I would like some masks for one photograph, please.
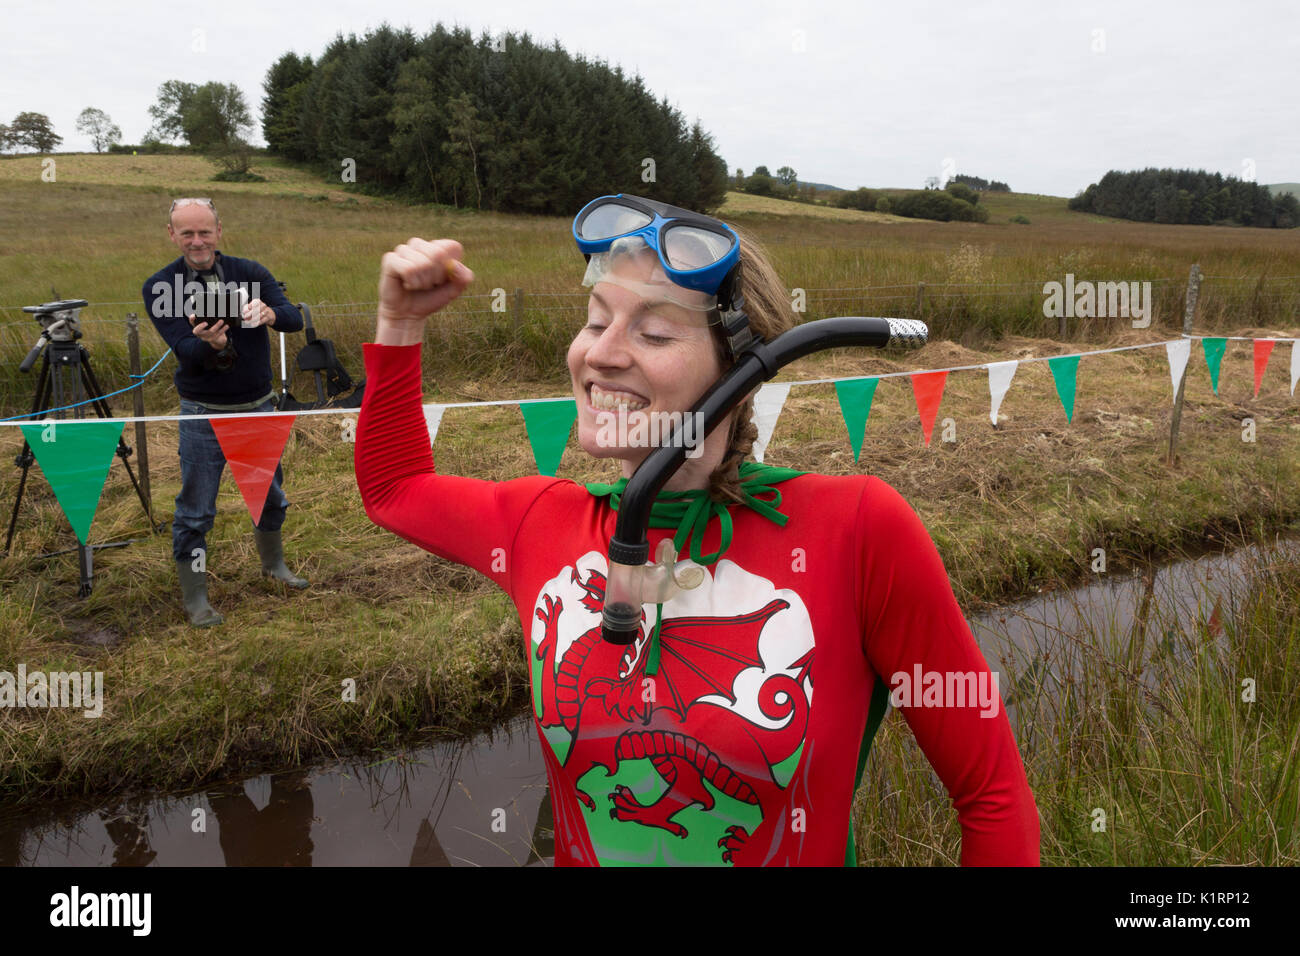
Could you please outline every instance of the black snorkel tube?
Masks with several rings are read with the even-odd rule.
[[[733,366],[705,392],[667,442],[650,453],[629,480],[621,496],[615,532],[609,543],[609,566],[602,620],[603,640],[618,645],[630,645],[640,636],[642,604],[663,602],[682,589],[696,587],[704,577],[699,567],[675,571],[676,556],[671,540],[662,541],[654,565],[649,565],[648,529],[651,507],[658,493],[686,459],[688,454],[748,395],[787,364],[814,352],[845,346],[886,347],[891,346],[918,347],[926,343],[928,331],[924,323],[914,320],[871,317],[833,317],[801,324],[770,342],[756,341],[739,354]],[[688,422],[702,421],[702,429],[688,429]]]

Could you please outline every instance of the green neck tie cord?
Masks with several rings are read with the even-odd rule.
[[[652,505],[649,526],[656,528],[675,528],[674,547],[680,555],[689,540],[689,555],[699,565],[715,564],[729,548],[733,534],[733,524],[727,505],[711,499],[706,488],[678,492],[660,492]],[[778,526],[784,526],[789,519],[778,510],[782,500],[781,492],[774,487],[777,483],[802,475],[800,471],[752,462],[743,462],[739,470],[742,504]],[[628,479],[624,478],[613,484],[590,483],[585,486],[596,497],[609,496],[611,508],[617,513]],[[645,671],[650,675],[656,674],[659,660],[659,636],[663,605],[659,604]],[[713,554],[703,555],[703,539],[710,521],[715,515],[718,520],[720,539],[719,548]],[[771,498],[765,500],[757,496],[770,494]]]

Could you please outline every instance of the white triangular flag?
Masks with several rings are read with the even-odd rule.
[[[1180,339],[1165,343],[1169,362],[1173,389],[1173,395],[1171,402],[1177,400],[1178,388],[1186,368],[1190,353],[1191,339]]]
[[[758,433],[753,445],[753,455],[756,461],[763,462],[765,453],[776,423],[787,398],[790,387],[790,383],[770,383],[762,386],[754,398],[754,420]]]
[[[1294,397],[1297,383],[1300,379],[1300,339],[1297,339],[1293,344],[1292,354],[1290,368],[1290,394]]]
[[[989,387],[991,398],[990,421],[996,426],[998,411],[1018,366],[1018,361],[1014,360],[988,364]]]
[[[432,447],[444,413],[446,408],[445,405],[430,404],[422,406],[429,438],[430,446]]]

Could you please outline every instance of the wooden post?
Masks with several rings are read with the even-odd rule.
[[[1187,367],[1191,365],[1190,355],[1178,385],[1171,421],[1171,429],[1166,464],[1171,467],[1175,464],[1178,438],[1183,404]],[[1183,326],[1183,332],[1190,334],[1193,329],[1202,276],[1198,264],[1193,264],[1190,270],[1186,293]]]
[[[515,288],[512,306],[513,329],[516,339],[520,333],[522,322],[522,315],[524,304],[524,293],[522,288]]]
[[[142,367],[140,351],[138,314],[132,312],[127,314],[127,341],[130,370],[133,382],[132,396],[134,417],[139,418],[144,416],[143,386],[141,377]],[[150,478],[146,427],[143,421],[134,422],[138,460],[140,473],[139,478],[145,499],[149,504],[149,521],[153,524]]]
[[[918,320],[924,320],[924,302],[923,297],[925,282],[918,282],[916,301],[916,312]]]

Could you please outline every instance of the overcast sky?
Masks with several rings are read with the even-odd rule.
[[[1006,181],[1016,191],[1071,196],[1112,168],[1193,167],[1269,183],[1300,181],[1300,16],[1293,2],[1171,0],[1083,3],[1024,0],[973,2],[721,2],[664,0],[563,2],[344,2],[179,4],[144,0],[121,4],[75,0],[0,0],[0,123],[25,110],[48,114],[68,151],[92,148],[75,129],[76,116],[88,105],[107,111],[130,143],[144,135],[159,84],[168,79],[237,83],[256,112],[267,68],[287,50],[318,56],[336,32],[362,34],[384,21],[424,34],[438,21],[490,33],[521,32],[641,74],[649,88],[710,131],[730,169],[791,165],[803,180],[843,186],[921,187],[927,177],[954,171]]]

